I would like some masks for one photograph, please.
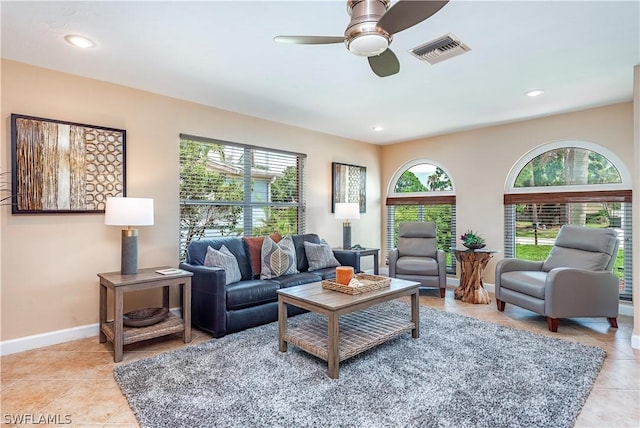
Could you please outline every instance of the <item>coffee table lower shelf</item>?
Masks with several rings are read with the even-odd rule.
[[[416,327],[413,322],[398,317],[384,316],[374,310],[366,310],[342,316],[339,321],[339,361],[343,361],[400,335],[406,332],[410,332]],[[323,360],[328,362],[328,325],[327,318],[319,322],[312,323],[289,329],[284,336],[284,341],[301,349]]]

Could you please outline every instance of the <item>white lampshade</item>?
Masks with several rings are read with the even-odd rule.
[[[358,203],[335,203],[335,218],[338,219],[351,220],[360,218],[360,211]]]
[[[110,197],[106,199],[105,218],[105,225],[130,226],[146,226],[154,224],[154,214],[153,199],[149,198],[115,197]]]

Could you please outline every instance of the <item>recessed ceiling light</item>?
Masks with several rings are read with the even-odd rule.
[[[77,35],[67,35],[65,36],[64,37],[65,41],[77,47],[84,48],[92,48],[96,46],[96,44],[91,40],[83,36]]]
[[[377,132],[379,132],[385,129],[381,126],[374,126],[372,129]]]
[[[535,97],[540,95],[544,93],[544,90],[540,89],[535,89],[527,92],[524,94],[530,97]]]

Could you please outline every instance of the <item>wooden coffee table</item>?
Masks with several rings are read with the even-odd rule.
[[[392,278],[389,287],[354,295],[344,293],[323,288],[321,282],[312,283],[278,290],[279,351],[286,352],[289,343],[328,362],[328,376],[335,379],[339,377],[339,363],[351,357],[409,331],[414,339],[419,337],[419,283],[400,279]],[[405,296],[411,296],[411,320],[385,316],[375,310],[372,306],[399,298]],[[299,327],[288,329],[287,303],[326,316],[326,323],[308,323]]]

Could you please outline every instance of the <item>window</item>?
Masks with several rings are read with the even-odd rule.
[[[621,162],[601,148],[584,143],[567,145],[556,143],[545,146],[529,155],[529,162],[522,161],[514,170],[515,178],[509,178],[512,186],[504,196],[505,212],[505,256],[533,260],[543,260],[548,256],[560,227],[565,224],[593,227],[611,227],[617,231],[620,239],[619,250],[613,271],[620,279],[620,299],[630,300],[632,296],[632,272],[631,231],[632,223],[630,183],[621,172]]]
[[[186,135],[180,135],[180,255],[183,260],[187,245],[195,239],[224,236],[249,236],[279,233],[283,235],[304,233],[304,201],[303,182],[305,155]]]
[[[445,170],[429,161],[419,160],[404,166],[392,179],[391,184],[386,203],[387,207],[387,248],[391,249],[397,246],[399,223],[406,221],[431,221],[436,222],[438,247],[447,253],[447,273],[455,274],[456,265],[455,260],[451,255],[450,248],[455,245],[456,230],[455,225],[455,199],[452,182]]]

